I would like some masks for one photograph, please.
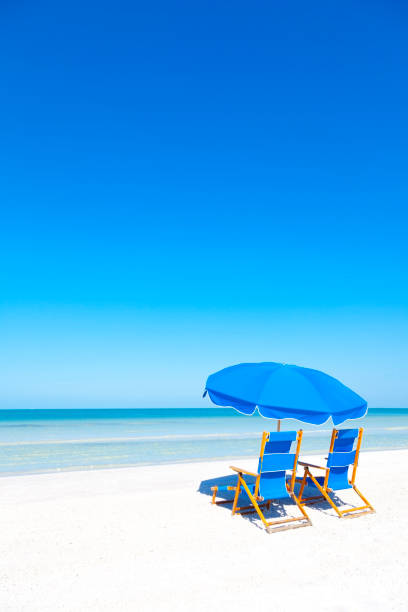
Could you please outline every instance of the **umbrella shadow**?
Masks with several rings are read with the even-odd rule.
[[[207,496],[210,503],[214,492],[210,489],[215,486],[219,487],[236,486],[237,482],[237,478],[235,474],[230,474],[204,480],[200,482],[197,492]],[[267,520],[272,520],[287,517],[289,507],[296,509],[296,504],[289,500],[282,502],[278,500],[273,500],[269,508],[263,505],[262,512]],[[221,508],[230,512],[232,507],[235,491],[218,490],[216,500],[222,504],[216,504]],[[330,504],[323,498],[306,507],[306,509],[313,508],[325,515],[333,516],[334,511]],[[264,528],[255,510],[247,514],[237,514],[263,531]],[[344,502],[337,494],[332,492],[330,496],[333,502],[340,508],[346,506],[353,508],[357,507],[356,505],[348,502]],[[250,501],[245,494],[241,494],[239,505],[250,505]],[[316,495],[316,489],[310,486],[305,488],[305,496]],[[249,484],[253,484],[256,479],[249,477],[245,480]],[[295,487],[295,494],[298,492]]]
[[[212,478],[205,480],[201,481],[198,490],[199,493],[212,497],[213,493],[211,488],[215,486],[219,487],[230,486],[236,486],[237,482],[237,475],[232,473],[228,475]],[[234,491],[221,491],[223,490],[217,492],[217,499],[233,500],[234,496]],[[247,482],[255,483],[255,479],[250,480],[249,477]]]
[[[326,499],[323,497],[320,499],[316,500],[311,503],[306,505],[306,509],[309,509],[311,507],[323,513],[331,516],[335,513],[332,507]],[[348,502],[346,502],[342,499],[334,492],[330,492],[329,496],[335,505],[340,509],[344,508],[345,506],[350,507],[350,509],[359,507],[357,506],[359,505]],[[308,497],[315,496],[320,494],[316,487],[310,486],[306,486],[302,497]],[[296,495],[299,493],[300,484],[296,483],[298,487],[295,486],[295,490],[294,491]]]
[[[212,501],[213,491],[210,489],[215,486],[221,487],[228,486],[236,486],[237,482],[237,475],[231,474],[201,481],[197,491],[204,495],[208,496],[210,502]],[[262,508],[262,512],[267,520],[272,520],[287,517],[286,507],[291,507],[296,508],[296,504],[289,500],[284,503],[277,500],[273,500],[268,508],[265,504]],[[218,490],[216,500],[221,503],[217,504],[219,507],[231,512],[235,491]],[[260,521],[255,509],[249,513],[236,514],[253,524],[260,529],[264,531],[264,527]],[[239,505],[250,505],[250,500],[243,492],[240,496]],[[255,484],[255,478],[247,477],[246,480],[247,484]]]

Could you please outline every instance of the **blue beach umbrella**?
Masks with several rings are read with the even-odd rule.
[[[317,425],[323,424],[331,417],[335,426],[346,420],[363,417],[367,411],[367,401],[336,379],[320,371],[288,364],[269,362],[261,363],[244,363],[228,367],[209,376],[206,383],[204,396],[207,392],[214,405],[232,407],[242,414],[253,415],[257,408],[262,417],[278,419],[290,418]]]

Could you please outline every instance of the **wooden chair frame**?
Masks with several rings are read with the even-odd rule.
[[[316,465],[298,460],[298,464],[304,467],[304,474],[302,479],[298,478],[296,480],[301,483],[298,500],[302,506],[318,503],[320,500],[325,499],[335,511],[339,518],[356,518],[363,515],[375,512],[374,508],[357,488],[355,484],[355,480],[363,432],[363,428],[360,428],[357,440],[356,452],[353,467],[352,477],[349,482],[353,489],[365,504],[364,506],[351,508],[341,511],[328,494],[333,492],[328,486],[330,468]],[[310,478],[321,494],[317,496],[307,497],[303,497],[303,492],[309,476]],[[325,477],[323,487],[310,470],[310,468],[325,470]],[[333,452],[335,441],[338,435],[338,430],[333,429],[330,445],[329,454]]]
[[[238,514],[249,514],[255,512],[257,513],[268,533],[312,525],[311,521],[303,507],[300,503],[294,492],[294,488],[296,479],[296,469],[303,432],[300,430],[297,436],[297,443],[294,462],[289,486],[286,484],[290,496],[299,509],[302,516],[298,517],[268,521],[265,517],[261,509],[266,506],[269,511],[272,500],[266,500],[259,495],[261,473],[255,473],[233,466],[229,466],[233,471],[237,472],[237,487],[229,486],[227,490],[235,490],[235,494],[232,509],[232,515]],[[237,507],[238,501],[242,486],[251,501],[251,505],[247,506]],[[269,432],[263,432],[260,456],[260,463],[262,467],[263,458],[266,444],[269,439]],[[254,493],[252,494],[244,478],[244,474],[251,476],[256,478]],[[218,487],[212,487],[213,493],[212,503],[221,504],[230,502],[230,500],[215,501]]]

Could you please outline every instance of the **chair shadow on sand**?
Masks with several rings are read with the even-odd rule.
[[[226,486],[236,486],[237,482],[237,475],[233,474],[202,480],[196,492],[208,496],[211,503],[213,493],[211,488],[215,486],[221,487]],[[291,501],[282,502],[273,500],[270,509],[264,508],[263,511],[266,518],[275,519],[285,516],[291,507],[296,508],[296,505]],[[217,500],[222,502],[219,507],[231,512],[235,491],[230,491],[222,490],[217,492]],[[330,505],[326,499],[322,498],[307,506],[307,509],[311,507],[323,513],[323,514],[337,518]],[[259,518],[255,511],[247,514],[242,513],[238,515],[254,524],[261,529],[263,529],[262,524],[259,524]],[[351,508],[356,507],[354,504],[346,503],[332,491],[331,497],[337,506],[348,506]],[[317,491],[312,487],[306,487],[304,492],[309,491],[313,495]],[[247,480],[248,484],[256,483],[254,478],[248,477]],[[298,483],[295,487],[295,495],[299,489]],[[247,497],[246,502],[250,503]]]
[[[237,482],[237,478],[236,474],[227,475],[204,480],[199,484],[198,492],[209,497],[209,501],[211,502],[213,494],[211,487],[218,486],[218,487],[227,486],[236,486]],[[291,501],[289,501],[284,504],[279,501],[273,501],[269,509],[263,506],[263,511],[265,518],[273,520],[286,517],[286,508],[296,508],[296,504]],[[218,491],[217,500],[225,503],[219,504],[219,507],[225,509],[231,513],[231,510],[234,497],[235,491]],[[255,510],[253,512],[236,515],[241,517],[252,523],[262,531],[264,528]],[[250,484],[254,484],[256,479],[249,477],[245,480]],[[246,495],[241,496],[246,499],[245,504],[250,503]]]

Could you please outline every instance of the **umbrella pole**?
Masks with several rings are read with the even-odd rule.
[[[281,422],[280,418],[277,422],[277,431],[280,432],[281,426]]]

